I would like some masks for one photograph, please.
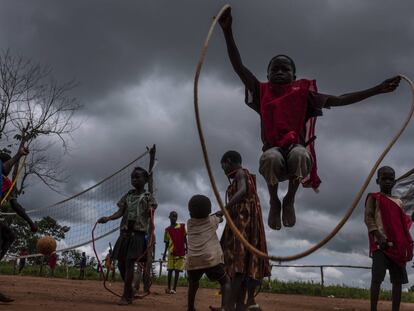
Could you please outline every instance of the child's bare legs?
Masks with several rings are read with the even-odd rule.
[[[392,311],[399,311],[400,309],[401,296],[402,288],[402,284],[400,283],[393,283],[392,286]]]
[[[191,281],[190,279],[188,289],[188,311],[194,311],[195,299],[197,291],[199,287],[199,281]]]
[[[286,162],[287,176],[289,177],[289,181],[288,192],[283,200],[282,209],[282,219],[284,227],[292,227],[296,224],[296,219],[294,206],[295,196],[301,181],[304,177],[308,176],[310,172],[312,164],[312,161],[309,153],[304,146],[300,145],[293,145],[289,150],[286,156]]]
[[[377,307],[380,290],[381,282],[379,282],[371,281],[370,296],[371,311],[377,311]]]
[[[219,280],[220,286],[221,284],[221,289],[222,301],[221,305],[222,309],[229,311],[232,310],[231,307],[231,281],[227,274],[224,277]]]
[[[132,286],[134,274],[134,266],[135,262],[134,258],[129,260],[118,260],[118,267],[120,271],[122,277],[124,281],[124,289],[123,294],[121,300],[117,303],[120,305],[125,305],[130,304],[132,303],[133,293],[133,288]]]
[[[179,270],[175,270],[174,286],[173,289],[175,292],[176,290],[179,278],[180,271]]]
[[[268,218],[268,223],[269,227],[275,230],[280,230],[281,228],[281,209],[282,205],[280,200],[278,196],[278,183],[277,183],[273,185],[268,185],[268,189],[270,197],[270,208]]]
[[[263,153],[260,159],[260,166],[259,171],[266,181],[270,197],[270,208],[269,212],[268,223],[269,227],[275,230],[281,230],[281,208],[282,204],[278,196],[278,185],[279,181],[286,179],[286,162],[281,148],[275,147],[267,150]]]
[[[232,278],[231,283],[231,296],[230,300],[231,308],[234,308],[234,304],[236,308],[236,311],[245,309],[244,308],[244,303],[245,293],[246,295],[245,289],[243,285],[243,282],[245,278],[245,275],[241,273],[236,273],[234,277]]]
[[[282,209],[282,215],[283,225],[286,227],[291,227],[295,225],[296,221],[295,211],[294,206],[294,202],[296,193],[300,184],[300,183],[299,179],[295,178],[296,179],[290,179],[289,182],[288,191],[286,195],[283,200]]]
[[[172,270],[168,270],[168,288],[167,293],[171,293],[170,294],[175,292],[176,290],[179,278],[179,274],[180,272],[179,270],[171,269]],[[172,275],[174,271],[174,282],[172,290],[175,291],[173,292],[171,291],[171,287]]]
[[[168,270],[168,291],[172,290],[171,289],[171,282],[173,270]]]

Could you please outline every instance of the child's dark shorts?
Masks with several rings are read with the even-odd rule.
[[[378,250],[373,252],[372,257],[373,261],[372,266],[372,282],[380,283],[384,280],[387,268],[389,271],[391,284],[408,284],[408,279],[406,269],[405,267],[401,267],[394,262],[380,250]]]
[[[217,265],[212,267],[194,270],[189,270],[187,271],[188,281],[191,283],[197,283],[201,278],[204,274],[212,281],[219,281],[226,277],[226,273],[224,269],[224,264],[219,264]]]

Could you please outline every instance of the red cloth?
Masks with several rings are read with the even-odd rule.
[[[406,263],[412,259],[413,255],[413,241],[409,231],[412,223],[411,219],[405,214],[401,207],[385,195],[381,193],[372,193],[367,196],[367,200],[371,195],[377,202],[377,208],[379,208],[383,225],[384,231],[389,242],[392,242],[393,245],[388,247],[384,250],[382,250],[390,259],[403,268]],[[380,249],[374,238],[373,233],[369,233],[369,239],[370,253]]]
[[[54,269],[56,267],[57,261],[57,255],[54,253],[53,253],[49,256],[48,263],[49,267],[52,269]]]
[[[171,226],[167,228],[166,227],[167,234],[168,233],[173,244],[172,255],[175,256],[185,256],[185,237],[186,233],[185,228],[185,224],[179,224],[179,227],[177,228]]]
[[[6,194],[8,190],[9,190],[12,185],[12,182],[8,177],[4,176],[3,177],[1,188],[2,194]]]
[[[267,144],[273,147],[289,148],[293,144],[305,144],[311,156],[313,164],[311,170],[310,175],[302,181],[303,186],[316,189],[320,186],[321,181],[317,173],[317,164],[314,144],[316,117],[313,117],[308,120],[306,119],[307,115],[309,92],[317,92],[316,81],[301,79],[288,84],[279,85],[268,82],[259,84],[260,100],[260,113],[263,125],[264,137]],[[300,136],[305,132],[305,137]]]

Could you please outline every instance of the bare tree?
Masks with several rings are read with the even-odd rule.
[[[20,146],[26,144],[30,146],[31,152],[26,161],[21,180],[16,187],[18,194],[22,193],[27,185],[28,176],[36,176],[46,185],[54,191],[58,191],[58,184],[65,181],[64,172],[60,164],[60,158],[53,158],[49,152],[51,147],[59,141],[65,154],[69,151],[68,141],[71,139],[71,135],[81,123],[74,120],[74,114],[82,107],[78,100],[70,94],[76,84],[73,80],[63,83],[59,83],[53,78],[51,69],[20,57],[14,56],[8,51],[0,53],[0,138],[3,137],[9,144],[14,142]],[[18,176],[18,165],[16,165],[13,172],[13,180]]]

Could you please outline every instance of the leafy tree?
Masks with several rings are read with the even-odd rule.
[[[21,218],[16,216],[12,216],[8,222],[10,227],[16,234],[16,239],[10,248],[9,252],[12,253],[17,254],[21,248],[26,248],[29,254],[33,254],[37,252],[36,247],[37,240],[42,236],[47,235],[52,236],[57,242],[65,238],[65,234],[70,230],[70,227],[61,225],[53,218],[48,216],[41,219],[38,223],[38,232],[34,233],[32,232],[26,222]]]

